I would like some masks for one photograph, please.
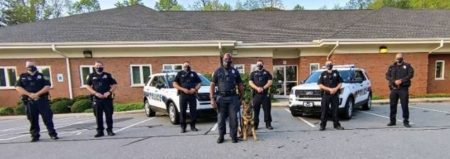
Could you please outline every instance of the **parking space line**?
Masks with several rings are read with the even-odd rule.
[[[116,132],[120,132],[127,129],[132,127],[146,122],[152,120],[156,118],[153,117],[136,123],[130,125],[122,128],[116,131]]]
[[[312,123],[301,117],[296,117],[311,127],[315,128],[316,126]],[[288,109],[286,108],[285,108],[286,111],[290,113],[292,112]]]
[[[372,113],[364,111],[359,111],[359,112],[372,115],[375,116],[383,118],[390,119],[390,117],[378,114],[374,113]],[[402,120],[398,119],[397,120],[397,121],[402,122],[404,122]],[[410,122],[411,125],[415,123],[411,122]]]
[[[217,127],[218,127],[218,123],[214,123],[216,124],[212,127],[211,131],[216,131]]]
[[[23,124],[27,126],[19,126],[5,129],[1,130],[0,131],[1,132],[6,132],[16,130],[26,130],[30,128],[28,127],[30,126],[26,125],[30,123],[25,123],[27,124]],[[54,120],[56,119],[52,120],[55,122],[53,123],[62,124],[72,123],[74,121],[71,121],[75,118],[70,118],[71,119],[72,120],[68,120],[66,119],[70,119],[68,118],[63,118],[65,119],[57,120],[58,119]],[[42,120],[41,122],[40,120],[40,124],[43,124]],[[4,136],[5,135],[0,135],[0,136]]]
[[[410,106],[412,108],[420,109],[425,110],[437,112],[448,114],[450,114],[450,112],[446,111],[444,111],[433,109],[420,107]]]

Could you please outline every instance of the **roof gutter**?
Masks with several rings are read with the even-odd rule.
[[[444,46],[444,40],[442,40],[441,39],[440,44],[437,48],[435,48],[430,51],[429,50],[429,54],[431,54],[436,51],[440,49]]]
[[[331,50],[327,57],[327,61],[328,59],[329,61],[332,56],[334,52],[339,46],[340,45],[339,41],[336,41],[335,47]]]
[[[53,52],[54,52],[64,57],[66,62],[67,79],[68,83],[69,91],[69,98],[72,99],[73,99],[73,94],[72,83],[71,72],[70,61],[69,57],[62,53],[61,51],[57,50],[56,46],[57,45],[53,44],[51,46]]]

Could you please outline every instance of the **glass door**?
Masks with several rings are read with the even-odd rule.
[[[278,98],[287,98],[291,91],[292,87],[296,86],[298,84],[297,75],[297,66],[295,65],[275,65],[273,68],[273,78],[274,86],[275,91],[274,96]]]

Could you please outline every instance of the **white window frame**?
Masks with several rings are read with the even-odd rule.
[[[239,71],[240,70],[236,69],[236,66],[242,66],[242,71],[238,72],[241,74],[245,74],[245,64],[234,64],[234,68]]]
[[[38,71],[41,73],[42,73],[42,69],[48,68],[49,70],[49,80],[51,84],[51,88],[53,88],[54,82],[53,84],[52,73],[51,66],[45,65],[39,65],[37,66],[36,66]]]
[[[435,63],[435,72],[434,70],[435,74],[435,80],[444,80],[445,78],[445,60],[436,60]],[[439,78],[437,78],[436,68],[438,63],[442,62],[440,63],[442,63],[441,75],[443,75]]]
[[[131,87],[144,87],[146,84],[144,80],[143,69],[144,66],[148,66],[150,70],[150,77],[153,73],[152,72],[152,68],[151,64],[131,64],[130,67],[130,81]],[[133,81],[134,80],[133,77],[133,72],[132,68],[134,67],[139,67],[140,71],[140,77],[141,83],[139,84],[134,84]],[[150,78],[149,80],[151,80]]]
[[[312,68],[311,70],[312,67],[310,66],[317,65],[317,68],[319,71],[320,67],[320,63],[310,63],[309,68],[310,73],[309,74],[313,73],[312,72]]]
[[[257,70],[257,64],[251,64],[250,67],[250,72],[253,72]]]
[[[8,69],[14,69],[16,74],[16,80],[18,80],[17,69],[15,66],[0,66],[0,69],[5,69],[5,77],[6,85],[8,86],[0,86],[0,90],[9,89],[15,89],[15,83],[9,83],[9,74],[7,72]]]
[[[80,77],[80,82],[81,88],[85,88],[86,86],[84,85],[84,81],[87,79],[83,79],[83,74],[82,76],[83,71],[82,73],[82,68],[89,67],[90,69],[89,74],[93,73],[94,71],[94,67],[96,66],[92,65],[80,65],[79,69]]]
[[[171,71],[176,71],[175,68],[175,66],[181,66],[182,70],[183,68],[183,64],[163,64],[162,66],[162,70],[165,71],[169,71],[164,69],[166,66],[170,66],[171,68],[170,72]]]

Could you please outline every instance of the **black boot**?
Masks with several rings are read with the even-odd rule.
[[[109,131],[107,131],[108,136],[115,136],[115,133],[111,130]]]
[[[104,132],[102,131],[98,131],[96,135],[94,136],[95,138],[102,137],[104,136]]]
[[[254,129],[257,130],[259,126],[259,122],[254,122]]]
[[[220,144],[224,142],[224,136],[219,136],[218,140],[217,138],[217,143]]]
[[[395,126],[396,124],[396,122],[395,121],[391,121],[386,125],[389,126]]]
[[[200,131],[195,127],[195,123],[191,123],[190,127],[191,125],[191,131]]]
[[[31,142],[35,142],[39,141],[39,137],[32,137]]]
[[[266,123],[266,128],[269,130],[273,130],[273,126],[272,128],[271,123]]]
[[[409,121],[405,120],[404,122],[404,126],[407,128],[411,128],[411,124],[410,126]]]

